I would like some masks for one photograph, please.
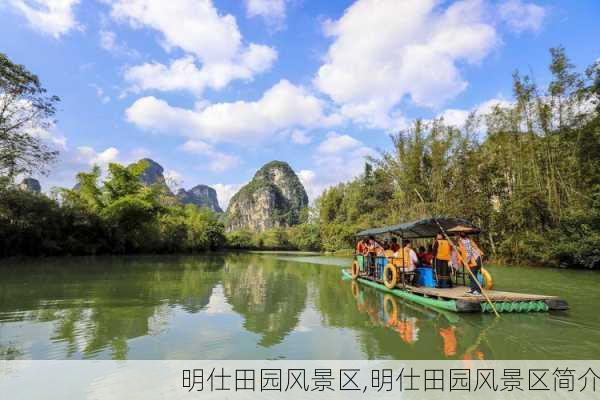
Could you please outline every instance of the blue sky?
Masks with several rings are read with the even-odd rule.
[[[313,199],[326,187],[361,173],[364,158],[390,146],[389,133],[406,127],[414,119],[443,115],[448,122],[460,124],[468,112],[511,100],[511,73],[516,69],[532,74],[541,86],[548,81],[548,48],[562,44],[580,71],[600,57],[600,1],[464,0],[460,1],[410,0],[168,0],[1,0],[0,5],[0,50],[38,75],[49,92],[62,97],[56,126],[41,135],[62,153],[50,176],[40,178],[45,191],[54,186],[72,186],[76,172],[112,162],[126,163],[148,156],[162,164],[174,184],[187,188],[202,183],[216,187],[221,205],[266,162],[275,159],[288,161],[301,178]]]

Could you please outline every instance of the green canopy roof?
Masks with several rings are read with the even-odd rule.
[[[445,231],[449,234],[453,232],[464,231],[479,233],[481,229],[467,220],[456,218],[451,218],[442,217],[434,219],[424,219],[406,223],[364,230],[356,234],[357,237],[374,236],[382,235],[388,233],[398,235],[408,239],[434,237],[436,234],[440,233],[440,229],[436,221],[440,224]]]

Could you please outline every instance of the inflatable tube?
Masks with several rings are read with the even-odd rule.
[[[394,265],[389,264],[385,266],[383,273],[383,278],[385,286],[389,289],[393,289],[396,286],[397,282],[397,269]]]
[[[482,268],[481,267],[481,272],[483,279],[483,287],[486,289],[492,289],[493,287],[493,280],[491,274],[486,269]]]
[[[353,261],[351,268],[351,271],[352,279],[355,280],[358,278],[359,274],[359,266],[357,260]]]
[[[352,281],[351,284],[351,288],[352,294],[355,299],[359,299],[358,298],[360,292],[359,289],[358,284],[356,281]]]
[[[389,325],[395,325],[398,320],[398,306],[396,301],[390,294],[385,294],[383,301],[383,307],[385,318]]]

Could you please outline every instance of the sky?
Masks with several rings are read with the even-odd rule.
[[[461,125],[469,112],[511,102],[511,74],[516,70],[531,75],[540,86],[550,81],[548,48],[562,45],[580,71],[600,57],[600,1],[484,0],[168,0],[0,0],[0,52],[37,74],[48,91],[61,97],[55,125],[38,134],[61,154],[48,175],[39,177],[45,192],[55,186],[72,187],[77,172],[114,162],[129,163],[148,156],[162,165],[172,187],[190,188],[203,183],[216,188],[221,206],[226,207],[231,196],[267,161],[280,160],[288,162],[300,177],[312,201],[328,186],[352,179],[363,170],[365,156],[376,156],[391,146],[390,134],[407,128],[417,118],[443,117],[447,123]]]

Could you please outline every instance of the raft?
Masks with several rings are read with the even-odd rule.
[[[359,276],[356,280],[360,283],[394,295],[403,299],[426,306],[459,313],[472,312],[480,312],[484,313],[493,312],[492,308],[483,297],[466,296],[467,286],[458,286],[448,289],[425,287],[417,287],[409,285],[389,289],[382,283],[364,276]],[[486,293],[498,312],[505,313],[546,312],[550,310],[565,310],[569,308],[567,302],[555,296],[550,296],[491,290],[485,290]],[[342,273],[344,278],[352,279],[351,271],[343,268]]]

